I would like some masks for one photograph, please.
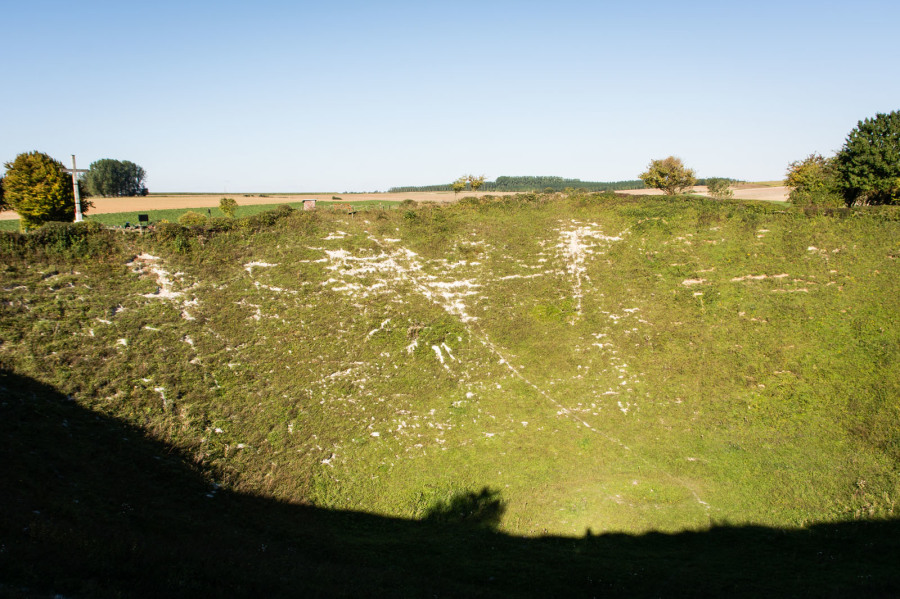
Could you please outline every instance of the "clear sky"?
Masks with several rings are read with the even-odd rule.
[[[146,168],[150,191],[363,191],[448,182],[465,173],[500,175],[551,175],[603,181],[636,178],[652,158],[678,155],[701,176],[726,176],[750,180],[780,179],[789,163],[813,152],[834,153],[860,119],[900,109],[899,0],[811,1],[556,1],[352,2],[156,0],[152,2],[31,0],[7,3],[0,17],[0,161],[10,161],[20,152],[40,150],[66,162],[76,153],[81,168],[100,158],[128,159]]]

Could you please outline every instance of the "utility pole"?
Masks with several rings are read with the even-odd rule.
[[[83,217],[81,207],[80,191],[77,179],[79,173],[85,173],[89,171],[86,169],[76,169],[76,159],[75,155],[72,155],[72,169],[64,169],[64,171],[72,175],[75,201],[75,222],[83,222]]]

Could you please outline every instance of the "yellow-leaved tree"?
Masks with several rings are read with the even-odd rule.
[[[7,170],[3,182],[5,202],[20,215],[20,227],[26,230],[50,221],[70,222],[74,220],[74,195],[72,178],[65,171],[62,163],[41,152],[34,151],[20,154],[13,161],[3,164]],[[81,208],[85,211],[89,204],[84,201]]]

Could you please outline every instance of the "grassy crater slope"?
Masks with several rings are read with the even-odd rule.
[[[825,215],[780,210],[776,207],[686,199],[616,197],[609,195],[468,200],[453,205],[349,215],[281,211],[203,230],[169,226],[144,236],[116,234],[89,227],[58,227],[26,236],[7,234],[2,238],[0,365],[7,376],[65,396],[80,410],[128,427],[170,451],[195,473],[185,487],[185,504],[220,501],[222,493],[337,513],[364,512],[376,517],[433,522],[474,520],[509,539],[550,535],[703,531],[717,525],[787,528],[896,517],[900,495],[900,266],[900,225],[894,212],[866,210]],[[19,489],[5,510],[10,527],[33,511],[78,518],[78,506],[26,506],[41,497],[23,450],[15,455]],[[59,418],[60,435],[69,421],[50,407],[39,414]]]

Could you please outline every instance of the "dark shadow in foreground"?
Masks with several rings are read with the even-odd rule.
[[[81,408],[51,388],[0,369],[0,595],[15,597],[108,597],[287,596],[588,596],[749,596],[770,595],[890,597],[900,595],[900,520],[820,525],[801,531],[754,527],[719,527],[695,533],[521,538],[493,531],[504,509],[496,492],[486,489],[456,498],[421,522],[285,504],[270,499],[222,491],[215,493],[185,457],[135,429]]]

